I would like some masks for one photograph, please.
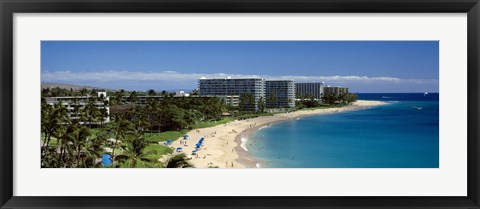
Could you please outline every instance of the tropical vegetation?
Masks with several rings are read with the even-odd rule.
[[[347,93],[335,94],[331,93],[328,93],[324,94],[321,100],[316,99],[312,96],[298,96],[296,97],[300,99],[296,101],[296,109],[298,110],[306,108],[318,108],[333,107],[344,106],[356,101],[357,99],[357,94]]]
[[[45,168],[89,168],[102,167],[125,168],[164,167],[168,168],[179,167],[183,168],[192,167],[188,162],[185,155],[175,155],[172,148],[161,144],[168,140],[176,140],[191,129],[210,127],[238,120],[273,114],[265,112],[265,102],[273,102],[277,99],[272,97],[260,99],[258,112],[240,110],[251,109],[255,105],[253,96],[249,94],[240,95],[240,102],[239,107],[228,106],[221,99],[214,97],[176,97],[171,93],[165,91],[157,92],[152,89],[143,92],[120,90],[107,92],[107,96],[100,94],[94,89],[82,89],[78,90],[57,88],[43,88],[41,94],[41,166]],[[325,95],[323,100],[319,101],[312,98],[304,98],[296,103],[298,109],[330,105],[344,105],[356,100],[356,94],[342,94],[340,95]],[[70,97],[68,101],[48,102],[59,97]],[[108,165],[104,165],[103,159],[106,155],[113,162]]]

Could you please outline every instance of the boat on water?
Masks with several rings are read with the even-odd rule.
[[[413,106],[412,105],[412,109],[416,109],[419,110],[423,109],[423,107]]]
[[[428,92],[426,92],[425,91],[424,96],[428,95]]]

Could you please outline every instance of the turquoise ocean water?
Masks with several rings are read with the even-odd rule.
[[[389,102],[389,104],[364,110],[345,112],[333,114],[301,117],[297,120],[284,121],[259,130],[249,137],[246,146],[248,150],[260,163],[260,167],[287,168],[439,168],[439,105],[438,94],[432,93],[427,95],[407,93],[404,94],[359,94],[359,99],[366,100],[376,100]]]

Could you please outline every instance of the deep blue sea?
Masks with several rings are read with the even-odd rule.
[[[260,163],[260,167],[287,168],[439,168],[439,97],[437,93],[421,94],[407,93],[403,94],[393,93],[383,93],[381,94],[359,94],[359,100],[373,100],[386,101],[390,104],[363,110],[345,112],[326,115],[306,116],[299,119],[275,123],[268,127],[260,129],[251,136],[246,143],[248,150]]]

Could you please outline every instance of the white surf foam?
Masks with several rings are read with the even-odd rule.
[[[258,129],[259,130],[261,130],[269,127],[268,124],[267,126],[263,126]]]
[[[246,142],[249,140],[247,138],[243,137],[241,137],[241,145],[240,145],[245,151],[249,151],[248,150],[246,146]]]

